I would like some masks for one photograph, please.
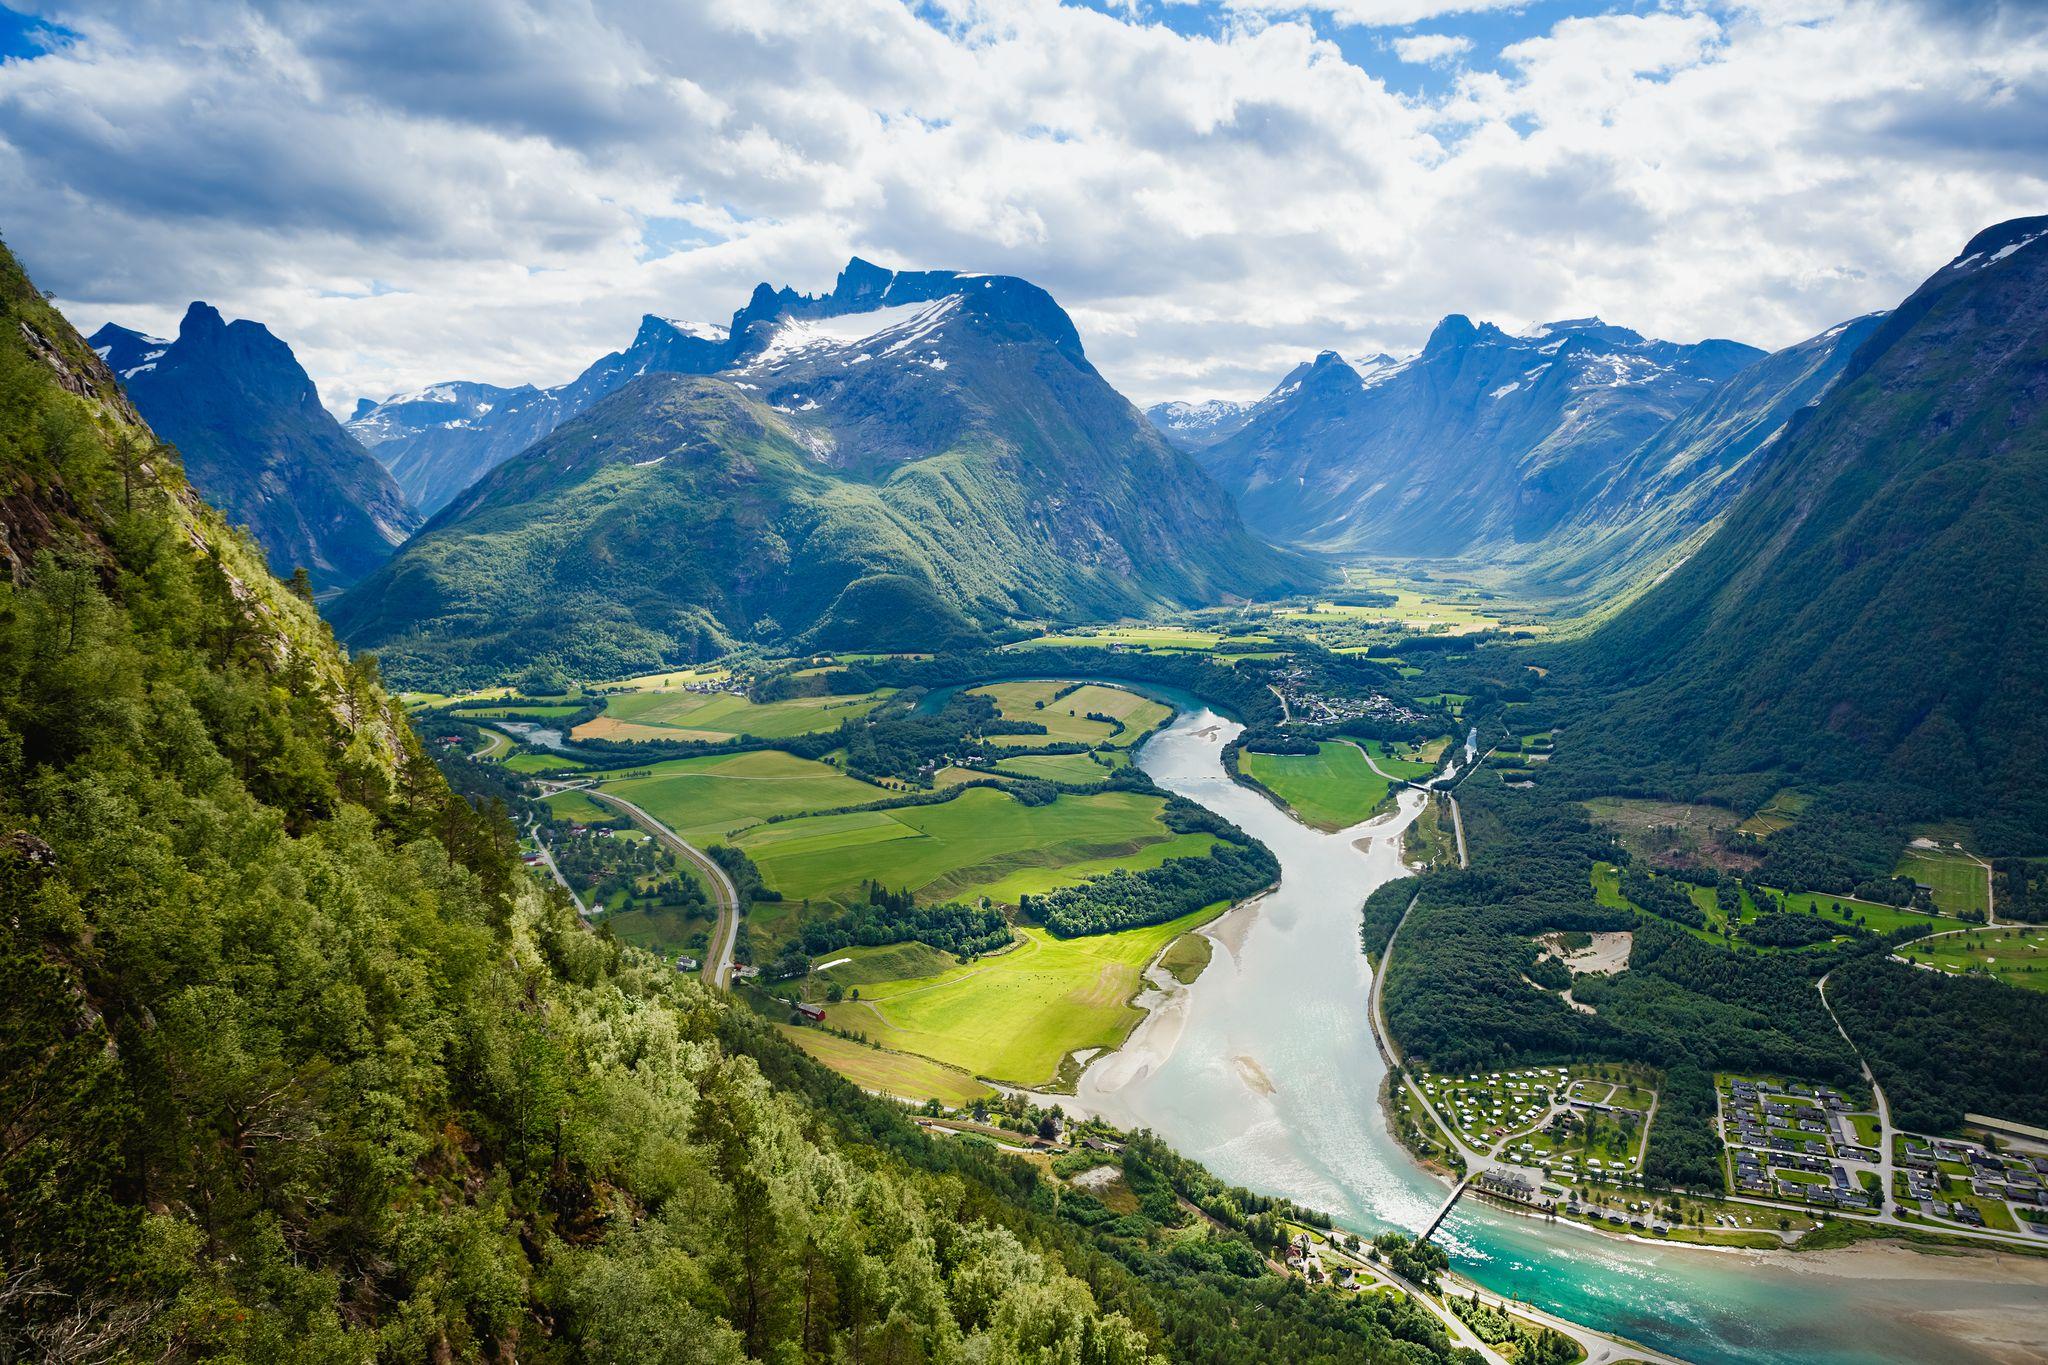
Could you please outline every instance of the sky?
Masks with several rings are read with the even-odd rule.
[[[1134,400],[1259,394],[1314,351],[1404,352],[1453,311],[1515,327],[1592,314],[1679,341],[1718,335],[1776,348],[1901,299],[1983,226],[2048,209],[2048,6],[2029,0],[891,0],[328,0],[0,0],[0,233],[75,323],[170,331],[192,298],[265,323],[294,347],[333,409],[444,379],[557,383],[630,340],[641,313],[724,322],[760,280],[820,292],[853,253],[889,266],[1019,274],[1047,287],[1072,314],[1097,368]]]

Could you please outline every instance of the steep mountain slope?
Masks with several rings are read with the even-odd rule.
[[[1495,548],[1490,567],[1508,572],[1520,591],[1556,597],[1588,610],[1622,596],[1682,559],[1765,463],[1793,413],[1816,402],[1836,380],[1859,345],[1877,328],[1884,314],[1874,314],[1844,323],[1756,362],[1719,385],[1621,461],[1598,492],[1541,540],[1523,547]]]
[[[826,295],[812,297],[762,284],[726,326],[645,316],[631,345],[597,360],[572,382],[546,389],[525,385],[510,389],[458,380],[391,397],[381,404],[361,401],[347,428],[376,453],[424,515],[432,515],[482,475],[635,378],[653,373],[708,374],[730,367],[767,344],[780,317],[820,317],[933,298],[953,286],[950,272],[892,272],[854,257]]]
[[[1235,494],[1248,525],[1273,538],[1331,552],[1445,556],[1537,541],[1585,504],[1625,456],[1702,396],[1764,353],[1730,341],[1672,344],[1591,319],[1555,322],[1519,337],[1454,314],[1440,322],[1420,354],[1401,361],[1381,356],[1356,365],[1329,351],[1297,370],[1220,439],[1191,442],[1206,469]]]
[[[2048,217],[2011,221],[1982,233],[1870,333],[1819,405],[1795,412],[1768,463],[1695,556],[1565,659],[1576,686],[1616,699],[1578,734],[1588,764],[1635,790],[1646,781],[1701,790],[1740,780],[1870,781],[1918,794],[1921,807],[1976,817],[1987,852],[2048,850],[2048,801],[2038,777],[2048,759],[2048,539]]]
[[[1191,451],[1203,449],[1240,430],[1257,406],[1256,402],[1222,399],[1211,399],[1196,402],[1172,401],[1155,404],[1144,410],[1147,420],[1174,444]]]
[[[316,389],[288,346],[260,324],[243,320],[228,324],[214,308],[197,301],[188,308],[176,339],[164,342],[109,323],[90,339],[156,432],[179,449],[194,485],[233,520],[249,526],[279,573],[307,566],[319,588],[346,586],[382,563],[419,522],[417,516],[387,472],[321,407]]]
[[[644,375],[452,501],[397,559],[334,608],[344,638],[379,651],[396,676],[483,677],[546,656],[594,676],[720,651],[749,635],[825,646],[958,644],[1007,621],[1104,617],[1312,585],[1323,572],[1250,537],[1215,484],[1162,440],[1089,364],[1071,322],[1046,293],[1018,279],[940,274],[865,276],[856,262],[824,300],[761,289],[735,319],[735,362],[716,376]]]

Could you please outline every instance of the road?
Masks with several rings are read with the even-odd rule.
[[[635,804],[597,788],[583,788],[589,798],[612,806],[626,814],[633,822],[672,852],[688,861],[701,871],[713,890],[717,913],[703,969],[703,977],[716,987],[724,988],[730,985],[739,909],[737,889],[723,868],[705,853],[681,838],[666,825]]]
[[[528,831],[549,871],[570,896],[580,916],[588,917],[588,909],[574,887],[560,871],[545,840],[541,835],[537,823],[530,825]]]
[[[1392,774],[1379,767],[1372,754],[1366,746],[1355,741],[1347,741],[1357,748],[1372,771],[1396,786],[1410,786],[1430,792],[1435,789],[1437,779],[1433,778],[1426,781],[1417,781]],[[1451,814],[1460,869],[1469,869],[1469,861],[1461,813],[1456,797],[1447,789],[1443,789]]]

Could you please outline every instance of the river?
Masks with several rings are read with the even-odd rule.
[[[1216,921],[1214,962],[1193,986],[1162,1001],[1122,1051],[1098,1060],[1083,1076],[1077,1099],[1116,1123],[1152,1130],[1232,1183],[1291,1197],[1364,1232],[1421,1227],[1446,1191],[1394,1141],[1376,1099],[1385,1072],[1364,1013],[1371,973],[1358,943],[1358,909],[1369,890],[1401,874],[1399,835],[1424,798],[1404,792],[1398,810],[1358,829],[1330,836],[1309,828],[1223,774],[1220,751],[1239,726],[1197,706],[1144,744],[1138,762],[1160,785],[1222,814],[1267,843],[1283,866],[1277,891]],[[1984,1362],[2048,1359],[2048,1264],[2014,1257],[1933,1257],[1885,1247],[1800,1255],[1697,1250],[1628,1242],[1507,1214],[1467,1199],[1438,1235],[1460,1275],[1587,1325],[1697,1362]]]

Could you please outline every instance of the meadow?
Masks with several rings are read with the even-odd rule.
[[[1380,769],[1393,776],[1418,781],[1434,775],[1441,767],[1441,756],[1447,744],[1445,739],[1439,738],[1420,745],[1370,740],[1363,742]]]
[[[1989,889],[1989,870],[1980,862],[1952,848],[1927,849],[1908,845],[1902,854],[1893,875],[1907,877],[1932,888],[1935,905],[1949,914],[1972,912],[1982,915],[1987,909]]]
[[[1000,789],[973,788],[946,803],[800,818],[758,826],[735,840],[758,864],[768,885],[793,900],[835,899],[871,878],[893,889],[910,889],[924,901],[971,900],[982,895],[1013,904],[1018,894],[1074,884],[1118,865],[1142,869],[1169,856],[1152,850],[1166,844],[1191,857],[1207,851],[1211,836],[1175,836],[1158,819],[1164,803],[1159,797],[1127,792],[1063,796],[1044,806],[1025,806]]]
[[[1004,647],[1010,649],[1078,647],[1104,647],[1114,644],[1137,649],[1203,651],[1213,649],[1224,637],[1219,631],[1171,626],[1135,625],[1099,628],[1083,631],[1045,635],[1016,642]]]
[[[883,799],[889,794],[820,762],[799,758],[776,749],[665,761],[604,784],[606,791],[638,804],[688,842],[703,844],[720,842],[773,816],[839,807]]]
[[[1900,948],[1896,956],[1952,974],[1972,973],[1990,975],[2013,986],[2036,991],[2048,991],[2048,927],[2016,927],[1992,929],[1977,929],[1926,940]]]
[[[656,688],[611,696],[602,715],[576,728],[575,738],[717,740],[744,734],[766,739],[778,739],[833,729],[846,720],[866,715],[890,695],[887,689],[855,696],[808,696],[758,704],[737,693]]]
[[[1322,741],[1317,755],[1279,755],[1245,752],[1240,759],[1245,771],[1281,799],[1304,821],[1323,830],[1341,829],[1367,818],[1388,796],[1390,784],[1367,764],[1364,754],[1354,744],[1343,741]]]
[[[1046,735],[990,736],[989,743],[1010,747],[1033,747],[1055,742],[1071,742],[1127,748],[1171,717],[1171,708],[1125,689],[1089,683],[1058,696],[1073,683],[1054,680],[1026,680],[992,684],[972,689],[973,694],[992,697],[1004,719],[1039,723],[1046,727]],[[1091,713],[1115,718],[1124,728],[1089,718]]]
[[[994,765],[994,773],[1030,777],[1070,784],[1090,784],[1102,782],[1113,772],[1128,761],[1119,751],[1103,755],[1107,763],[1087,754],[1025,754],[1004,758]]]
[[[778,1024],[785,1037],[826,1066],[862,1088],[913,1101],[936,1099],[949,1107],[960,1108],[995,1096],[995,1091],[966,1072],[919,1056],[881,1049],[817,1029]]]
[[[1080,1049],[1118,1047],[1144,1015],[1132,1005],[1144,966],[1178,937],[1228,907],[1219,903],[1173,921],[1124,932],[1061,940],[1036,927],[1023,928],[1016,947],[934,975],[862,986],[862,998],[827,1006],[828,1021],[836,1028],[864,1035],[888,1048],[914,1053],[993,1079],[1036,1087],[1054,1081],[1066,1056]]]

